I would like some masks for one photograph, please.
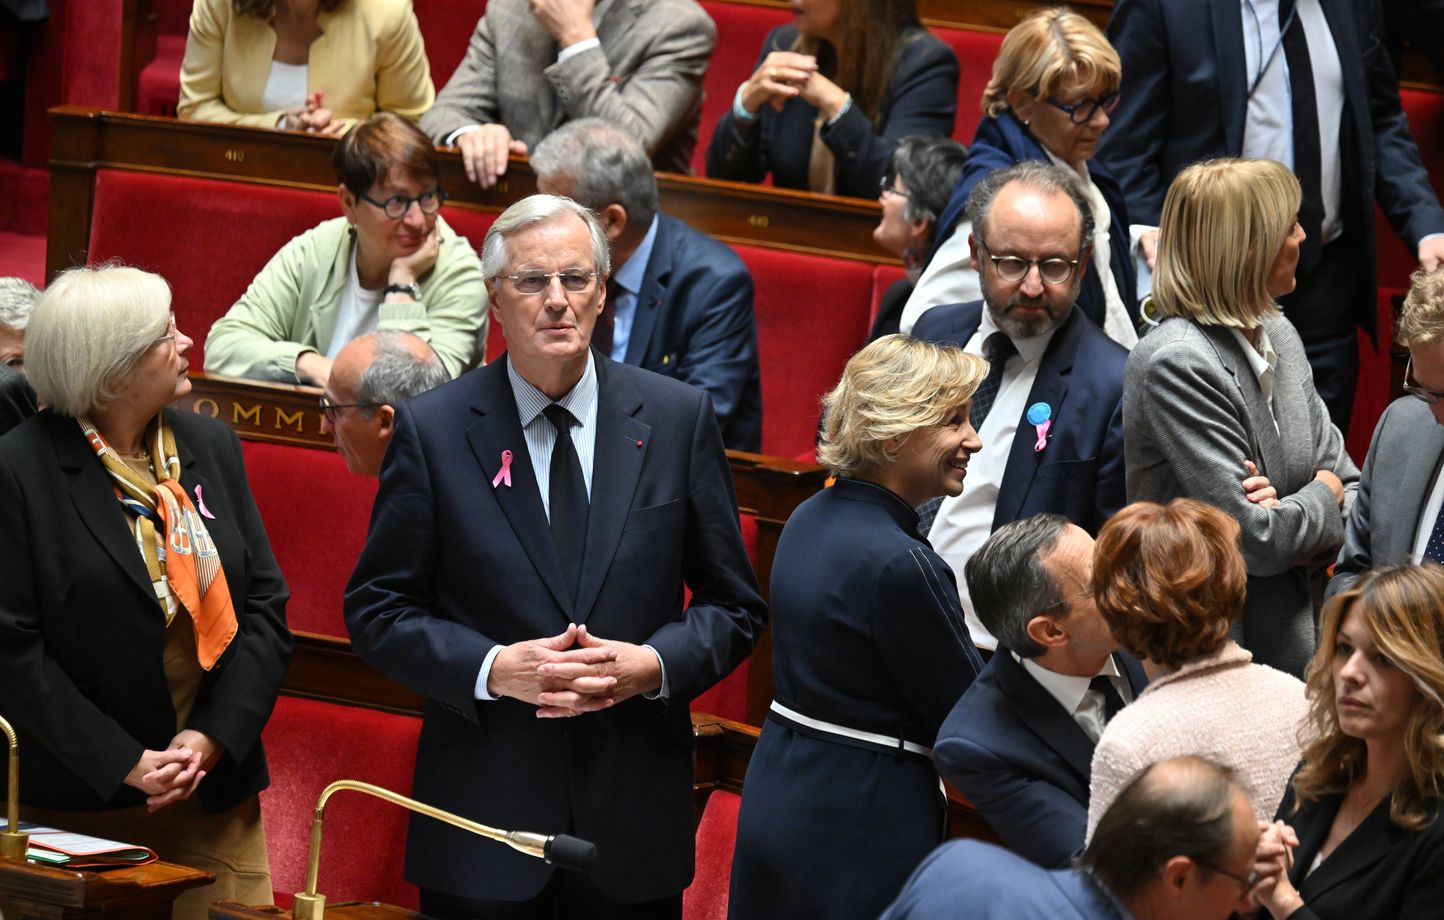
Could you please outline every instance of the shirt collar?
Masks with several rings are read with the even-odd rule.
[[[611,280],[626,292],[634,295],[638,293],[644,279],[646,268],[650,260],[659,226],[659,217],[654,215],[646,234],[637,248],[628,258],[625,263],[612,274]]]
[[[1025,364],[1032,364],[1038,361],[1049,345],[1053,336],[1062,325],[1060,322],[1056,327],[1038,335],[1026,338],[1017,338],[1009,336]],[[985,301],[978,333],[984,343],[993,332],[1000,331],[992,317],[989,308]]]
[[[1271,378],[1275,375],[1278,363],[1278,356],[1264,327],[1261,325],[1257,327],[1257,345],[1250,343],[1242,330],[1232,327],[1228,328],[1240,346],[1248,363],[1256,378],[1262,383],[1266,374]]]
[[[511,361],[507,360],[507,370],[516,402],[520,422],[523,428],[529,427],[547,406],[555,402],[563,406],[580,422],[585,423],[597,398],[598,384],[593,355],[589,348],[584,373],[576,385],[562,398],[553,400],[521,376]]]
[[[1034,659],[1024,659],[1015,652],[1009,652],[1030,675],[1072,716],[1083,701],[1093,678],[1061,674],[1045,668]],[[1114,657],[1110,655],[1104,665],[1095,676],[1102,676],[1112,678],[1120,676]]]

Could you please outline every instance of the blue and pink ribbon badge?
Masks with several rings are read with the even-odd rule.
[[[510,450],[504,450],[501,455],[501,459],[502,465],[500,470],[491,482],[494,489],[504,483],[509,489],[512,485],[511,470],[511,465],[513,458],[513,452]]]
[[[1051,423],[1052,410],[1048,403],[1040,402],[1032,404],[1027,410],[1026,417],[1029,424],[1033,425],[1038,436],[1034,448],[1035,452],[1041,452],[1047,445],[1047,438]]]

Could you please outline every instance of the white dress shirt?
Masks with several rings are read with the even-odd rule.
[[[976,616],[964,577],[964,565],[991,533],[999,493],[1012,445],[1043,355],[1056,329],[1031,338],[1012,340],[1018,352],[1007,360],[995,400],[979,432],[984,447],[971,458],[962,495],[944,499],[928,537],[930,543],[956,574],[960,597],[971,636],[978,647],[992,649],[998,644]],[[998,329],[985,307],[979,329],[964,347],[967,353],[982,356],[985,339]]]
[[[1095,745],[1098,741],[1107,722],[1106,706],[1103,694],[1090,688],[1092,678],[1060,674],[1042,667],[1033,659],[1025,659],[1013,652],[1009,652],[1021,665],[1069,714]],[[1125,704],[1132,702],[1132,691],[1125,676],[1120,672],[1114,659],[1111,655],[1097,675],[1108,678]]]
[[[1257,379],[1262,397],[1269,410],[1270,416],[1277,434],[1279,431],[1272,400],[1279,358],[1264,328],[1260,326],[1255,328],[1257,333],[1257,345],[1250,343],[1241,330],[1233,327],[1229,330],[1242,349],[1251,370]]]

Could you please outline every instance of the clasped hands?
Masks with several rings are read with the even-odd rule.
[[[849,94],[832,81],[818,72],[816,57],[788,51],[774,51],[767,56],[757,70],[742,86],[741,103],[744,109],[754,115],[765,105],[771,105],[776,110],[780,110],[787,100],[797,97],[814,106],[829,120],[838,116]]]
[[[284,130],[302,131],[330,136],[337,136],[344,132],[347,126],[345,120],[333,120],[332,111],[322,106],[323,93],[318,91],[309,96],[304,105],[288,109],[278,121],[277,127]]]
[[[1261,834],[1256,850],[1254,867],[1258,880],[1252,891],[1253,899],[1274,918],[1286,918],[1303,906],[1303,899],[1288,877],[1293,851],[1299,844],[1295,830],[1283,821],[1265,822],[1259,823]]]
[[[202,732],[187,729],[178,733],[165,750],[146,750],[125,778],[124,783],[147,793],[147,810],[151,813],[174,803],[190,797],[221,755],[223,747]]]
[[[493,696],[514,698],[537,706],[537,718],[564,718],[605,709],[638,694],[656,691],[661,685],[661,664],[655,652],[641,645],[593,637],[584,626],[571,625],[558,636],[516,643],[502,648],[493,661],[486,688]]]

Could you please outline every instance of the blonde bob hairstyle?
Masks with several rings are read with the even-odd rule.
[[[1160,317],[1181,316],[1205,325],[1250,329],[1257,327],[1263,319],[1280,314],[1278,306],[1266,288],[1269,272],[1296,222],[1301,199],[1300,183],[1291,171],[1275,161],[1259,159],[1221,158],[1191,165],[1178,174],[1169,188],[1161,212],[1158,247],[1151,299],[1151,311]]]
[[[116,386],[142,356],[169,328],[172,296],[168,283],[158,275],[114,263],[91,268],[83,267],[66,270],[48,286],[33,309],[26,335],[26,372],[39,398],[57,413],[77,418],[114,400]]]
[[[852,476],[889,466],[895,457],[887,448],[889,440],[907,437],[916,430],[942,425],[971,397],[988,373],[989,363],[954,346],[935,344],[904,335],[887,335],[869,344],[849,359],[839,383],[823,398],[824,428],[818,451],[818,461],[840,476]]]
[[[1411,276],[1411,285],[1403,303],[1399,322],[1396,328],[1395,338],[1403,346],[1429,345],[1444,339],[1444,268],[1427,271],[1421,268],[1416,270]]]
[[[1062,6],[1035,10],[1007,33],[993,65],[992,75],[982,95],[982,110],[990,118],[1010,108],[1006,94],[1013,89],[1020,89],[1039,99],[1050,98],[1070,87],[1089,89],[1096,87],[1104,94],[1118,90],[1121,84],[1121,59],[1103,32],[1087,19]]]
[[[1391,798],[1390,817],[1396,825],[1415,832],[1435,820],[1444,791],[1444,567],[1431,564],[1381,566],[1363,574],[1351,589],[1332,597],[1323,608],[1321,642],[1306,676],[1311,713],[1300,731],[1301,738],[1317,738],[1304,748],[1303,761],[1293,781],[1297,804],[1344,791],[1367,770],[1365,741],[1343,734],[1337,719],[1334,669],[1339,630],[1348,612],[1356,611],[1377,647],[1399,671],[1408,676],[1419,695],[1404,729],[1404,744],[1410,773]]]

